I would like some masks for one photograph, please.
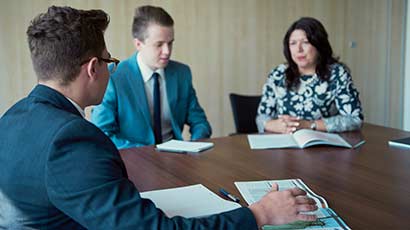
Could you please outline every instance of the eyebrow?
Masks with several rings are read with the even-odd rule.
[[[174,39],[173,39],[169,41],[161,40],[153,42],[153,44],[164,43],[172,43],[176,40]]]
[[[289,39],[289,42],[294,41],[306,41],[304,40],[309,41],[309,39],[307,38],[301,38],[299,39]]]

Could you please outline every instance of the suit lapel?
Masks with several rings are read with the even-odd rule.
[[[146,123],[150,126],[152,126],[151,121],[151,116],[146,95],[144,82],[142,76],[141,72],[136,60],[136,54],[129,59],[127,60],[131,62],[130,65],[132,69],[131,73],[136,73],[130,77],[130,86],[134,95],[132,96],[135,98],[136,104],[132,106],[142,113],[143,116]]]
[[[178,113],[182,111],[178,111],[177,105],[178,95],[179,90],[178,77],[176,72],[172,70],[172,66],[171,68],[167,67],[165,70],[166,86],[167,95],[170,112],[171,124],[173,128],[174,136],[177,139],[181,139],[182,141],[182,131],[179,127],[178,123],[176,122],[175,117],[178,117]]]
[[[178,97],[178,80],[176,74],[172,69],[168,68],[165,69],[166,88],[168,101],[171,114],[172,114],[172,111],[176,111],[176,101]]]

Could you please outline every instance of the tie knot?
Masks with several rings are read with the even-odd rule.
[[[154,72],[152,75],[152,76],[156,82],[158,80],[160,75],[158,74],[160,73]]]

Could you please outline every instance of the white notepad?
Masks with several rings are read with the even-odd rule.
[[[164,143],[156,145],[156,149],[160,151],[179,152],[183,153],[188,152],[200,152],[213,147],[214,145],[213,143],[209,142],[195,142],[185,141],[175,140],[171,140]]]
[[[240,204],[223,199],[201,184],[194,185],[167,189],[150,191],[141,193],[141,197],[152,200],[158,208],[162,210],[168,217],[181,216],[188,218],[195,217],[201,217],[232,210],[241,207]]]

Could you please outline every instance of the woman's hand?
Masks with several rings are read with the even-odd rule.
[[[277,119],[271,120],[265,123],[265,131],[270,132],[274,132],[278,133],[289,134],[295,132],[296,130],[303,129],[311,129],[312,123],[313,122],[315,122],[316,126],[316,130],[325,131],[326,131],[326,129],[322,120],[318,120],[314,121],[310,120],[303,120],[298,117],[295,117],[287,115],[280,115]]]
[[[292,133],[297,130],[300,125],[300,118],[287,115],[280,115],[277,119],[271,120],[265,123],[265,131],[272,132],[287,134]]]

